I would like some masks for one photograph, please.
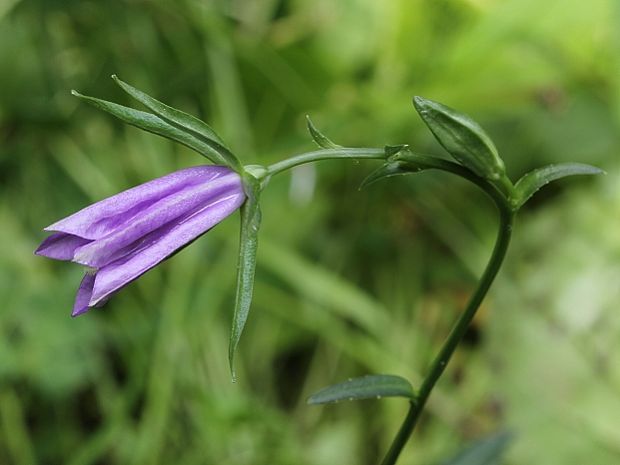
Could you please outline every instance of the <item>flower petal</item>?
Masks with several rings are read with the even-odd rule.
[[[77,249],[91,242],[90,240],[70,234],[62,233],[55,233],[46,238],[35,251],[35,254],[58,260],[72,260],[76,249]]]
[[[96,275],[93,273],[87,273],[82,280],[78,289],[72,313],[72,316],[75,317],[89,310],[90,307],[89,302],[92,296]]]
[[[184,169],[145,183],[110,197],[87,207],[68,217],[49,226],[44,230],[62,232],[92,240],[99,239],[114,231],[121,225],[129,221],[150,205],[166,196],[192,185],[204,183],[233,172],[229,168],[218,166],[207,166],[203,165]]]
[[[242,191],[228,195],[215,200],[191,215],[178,221],[174,221],[148,235],[144,243],[130,254],[98,270],[89,306],[95,306],[111,294],[135,279],[156,265],[179,249],[191,242],[224,219],[241,206],[245,199],[245,195]]]
[[[100,268],[130,253],[142,244],[145,236],[176,219],[186,217],[224,196],[243,194],[243,188],[238,173],[232,172],[208,182],[189,186],[165,197],[147,207],[133,217],[131,221],[120,226],[116,230],[102,238],[91,242],[76,250],[74,256],[74,261],[78,263],[96,268]]]

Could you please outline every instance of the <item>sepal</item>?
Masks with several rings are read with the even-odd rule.
[[[220,159],[220,163],[225,165],[237,172],[241,172],[241,165],[239,161],[226,146],[222,140],[210,126],[201,120],[193,116],[165,104],[159,101],[119,79],[116,75],[111,75],[112,79],[129,95],[144,105],[167,123],[191,135],[200,140],[218,154]]]
[[[180,143],[196,151],[216,164],[222,165],[226,165],[226,160],[211,146],[193,135],[186,132],[158,117],[152,114],[127,107],[111,102],[84,95],[72,89],[71,93],[75,96],[95,107],[111,114],[126,123],[138,128],[161,136]]]
[[[261,188],[260,181],[248,172],[243,175],[244,188],[247,198],[240,211],[241,215],[240,243],[237,272],[236,293],[232,327],[229,343],[229,363],[233,382],[237,379],[234,367],[234,356],[249,314],[252,299],[258,242],[258,237],[261,221],[261,214],[259,202]]]

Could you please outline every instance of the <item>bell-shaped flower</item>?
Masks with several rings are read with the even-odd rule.
[[[228,168],[220,166],[197,166],[178,171],[135,187],[103,200],[51,225],[44,230],[55,232],[45,239],[34,253],[58,260],[69,260],[86,266],[88,270],[79,287],[72,314],[76,316],[92,308],[101,306],[117,291],[182,248],[213,227],[239,208],[246,198],[240,176]]]

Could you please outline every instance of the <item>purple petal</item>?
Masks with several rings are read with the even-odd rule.
[[[82,280],[78,289],[72,313],[72,316],[75,317],[89,310],[89,302],[92,296],[96,275],[93,273],[87,273]]]
[[[114,231],[122,224],[127,222],[154,203],[171,194],[192,185],[203,184],[222,176],[233,173],[229,168],[218,166],[195,166],[178,171],[140,185],[93,204],[68,217],[49,226],[44,230],[62,232],[92,240],[99,239]]]
[[[241,206],[245,199],[245,194],[241,191],[216,199],[205,207],[178,221],[174,221],[159,230],[152,232],[144,243],[130,254],[98,270],[89,306],[95,306],[111,294],[138,277],[156,265],[182,247],[195,239],[224,219]]]
[[[36,250],[35,254],[58,260],[72,260],[77,249],[91,242],[91,241],[74,235],[62,233],[55,233],[46,238]]]
[[[75,251],[74,261],[78,263],[96,268],[100,268],[111,262],[123,257],[144,242],[145,236],[176,219],[186,217],[212,203],[218,199],[226,196],[242,194],[243,190],[238,173],[230,173],[205,183],[188,186],[163,198],[147,207],[135,215],[130,221],[123,224],[114,231],[102,238],[84,245]]]

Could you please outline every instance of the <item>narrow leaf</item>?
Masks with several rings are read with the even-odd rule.
[[[202,141],[170,124],[155,115],[103,100],[81,94],[72,89],[71,94],[99,109],[106,111],[124,122],[141,129],[161,136],[180,143],[196,151],[216,164],[225,164],[225,160],[213,148]]]
[[[378,168],[367,176],[362,182],[359,188],[361,190],[383,179],[391,177],[410,174],[421,171],[428,168],[428,167],[397,161],[387,163]]]
[[[239,160],[233,155],[213,129],[208,124],[193,116],[165,104],[159,101],[119,79],[116,75],[111,75],[114,80],[125,92],[148,108],[169,124],[178,128],[192,135],[211,147],[215,151],[219,154],[226,165],[239,172],[241,168]]]
[[[415,153],[405,147],[393,155],[394,159],[378,168],[365,178],[360,186],[360,190],[376,182],[389,177],[412,174],[429,169],[437,169],[454,173],[467,177],[468,174],[474,176],[468,170],[453,162],[439,158]]]
[[[310,118],[309,115],[306,115],[307,123],[307,127],[310,134],[316,144],[320,147],[326,149],[333,149],[340,148],[343,147],[334,143],[328,138],[324,135],[315,127]]]
[[[533,170],[523,176],[515,185],[515,198],[513,202],[514,206],[518,209],[524,204],[542,187],[551,182],[565,177],[577,175],[590,175],[603,174],[603,171],[593,166],[579,163],[564,163],[560,164],[550,165]]]
[[[487,179],[497,181],[505,175],[505,167],[492,140],[480,126],[480,125],[468,116],[440,103],[417,96],[414,99],[414,105],[417,111],[437,140],[459,163],[473,171],[477,175]]]
[[[236,295],[232,329],[229,344],[229,361],[233,382],[236,378],[234,367],[234,356],[242,333],[247,320],[252,299],[258,241],[258,235],[261,219],[261,214],[259,204],[260,182],[249,174],[244,177],[247,199],[240,211],[241,215],[240,246],[237,275]]]
[[[500,432],[482,439],[476,442],[472,445],[459,453],[454,457],[447,461],[440,465],[499,465],[499,461],[506,450],[512,438],[512,434],[505,432]]]
[[[405,379],[401,377],[393,375],[369,375],[362,377],[353,379],[324,388],[310,397],[307,402],[314,405],[317,404],[334,403],[343,400],[356,400],[389,397],[402,397],[410,399],[414,399],[415,395],[411,384]]]

